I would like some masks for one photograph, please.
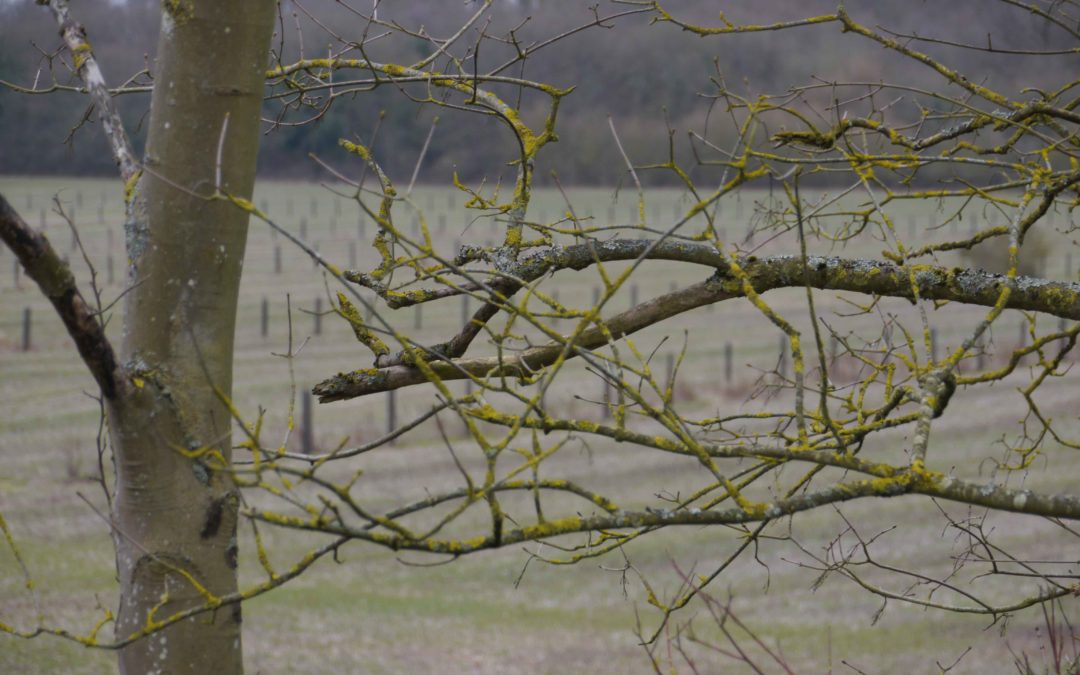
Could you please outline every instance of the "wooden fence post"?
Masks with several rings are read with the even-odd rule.
[[[32,336],[31,329],[32,319],[31,308],[28,306],[24,308],[23,315],[22,338],[22,351],[26,352],[31,350],[32,346]]]
[[[729,341],[725,343],[724,352],[724,363],[725,383],[730,385],[733,375],[733,344]]]

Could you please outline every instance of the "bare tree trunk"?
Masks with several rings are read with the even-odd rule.
[[[250,199],[258,145],[258,121],[275,3],[232,0],[184,0],[164,3],[144,170],[134,195],[136,209],[126,228],[132,290],[127,297],[120,359],[128,380],[124,394],[110,401],[109,414],[116,466],[115,541],[122,598],[115,632],[120,640],[180,611],[237,591],[237,491],[227,472],[219,470],[230,457],[230,415],[218,395],[230,396],[236,308],[248,215],[225,201],[206,199],[215,192],[220,137],[220,189]],[[121,649],[120,670],[126,673],[242,673],[240,604],[232,604],[175,624]]]

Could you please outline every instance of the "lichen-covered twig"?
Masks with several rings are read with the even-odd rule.
[[[651,509],[571,516],[517,528],[502,533],[498,540],[492,535],[467,540],[409,539],[398,534],[351,526],[317,517],[311,518],[286,516],[256,508],[247,510],[250,517],[296,529],[320,531],[343,537],[372,541],[396,550],[413,550],[438,553],[461,554],[574,533],[679,525],[745,524],[770,520],[828,505],[869,497],[897,497],[910,494],[919,494],[1007,511],[1080,521],[1080,498],[1066,494],[1044,494],[993,484],[985,484],[938,476],[923,477],[912,473],[905,473],[894,478],[853,480],[755,505],[749,509],[734,505],[723,509],[687,509],[679,510]]]

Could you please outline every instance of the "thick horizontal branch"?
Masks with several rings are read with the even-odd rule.
[[[917,287],[919,298],[993,307],[1009,280],[1005,275],[975,269],[920,265],[900,266],[889,262],[812,256],[807,260],[809,285],[815,289],[845,291],[915,300]],[[1067,319],[1080,320],[1080,284],[1020,276],[1016,278],[1005,308],[1040,312]],[[762,292],[778,288],[804,285],[802,259],[796,256],[776,256],[742,263],[756,291]],[[737,282],[728,279],[723,286],[733,290]],[[914,285],[909,277],[909,271],[914,278]]]
[[[811,286],[818,289],[848,291],[911,299],[915,297],[906,272],[913,271],[919,296],[924,299],[946,300],[992,307],[1007,280],[1005,275],[973,269],[914,264],[904,267],[885,261],[818,256],[808,256]],[[730,293],[741,296],[741,285],[731,275],[730,257],[712,246],[672,240],[616,240],[547,249],[513,263],[498,264],[498,273],[505,276],[488,285],[494,290],[509,294],[526,283],[551,272],[567,269],[582,270],[598,262],[629,261],[638,259],[676,261],[697,264],[715,269],[718,278],[727,280]],[[1040,312],[1064,318],[1080,320],[1080,284],[1019,276],[1007,308]],[[803,266],[800,256],[783,255],[763,258],[741,257],[737,261],[759,293],[778,288],[804,285]],[[423,302],[427,296],[440,299],[456,293],[416,291],[412,301],[399,300],[395,308]],[[461,287],[464,292],[481,290],[480,285],[468,284]]]
[[[757,293],[809,283],[812,288],[854,292],[887,297],[942,300],[993,307],[1008,281],[1006,276],[978,270],[921,265],[901,266],[889,262],[814,256],[807,258],[807,274],[800,256],[777,256],[766,258],[745,257],[738,261]],[[593,350],[615,340],[689,310],[743,295],[742,282],[731,273],[727,256],[711,247],[690,243],[637,240],[616,240],[556,249],[535,255],[508,270],[524,278],[534,278],[553,269],[582,269],[597,261],[648,259],[678,260],[712,267],[717,271],[710,279],[658,297],[604,321],[605,330],[593,326],[573,339],[573,350]],[[564,350],[569,338],[506,356],[434,361],[431,365],[437,377],[447,380],[475,377],[527,377],[555,361]],[[322,402],[337,401],[422,383],[427,379],[421,371],[406,364],[341,373],[316,385],[312,390]],[[1080,284],[1021,277],[1014,280],[1007,308],[1034,311],[1074,320],[1080,319]]]
[[[114,352],[97,317],[87,304],[78,289],[69,267],[56,253],[45,236],[30,228],[0,194],[0,237],[15,254],[28,276],[36,282],[43,293],[50,300],[76,345],[80,355],[106,398],[114,398],[119,380]]]
[[[1027,490],[1016,490],[999,485],[972,483],[935,474],[927,475],[905,473],[891,478],[877,478],[845,482],[771,502],[720,509],[651,509],[566,517],[514,529],[507,532],[464,540],[409,539],[398,534],[346,526],[322,516],[310,518],[293,517],[251,509],[248,516],[287,527],[324,532],[340,536],[370,541],[398,550],[413,550],[458,555],[569,534],[682,525],[704,525],[741,524],[767,521],[829,505],[869,497],[887,498],[918,494],[1005,511],[1080,521],[1080,497],[1069,495],[1046,495]]]

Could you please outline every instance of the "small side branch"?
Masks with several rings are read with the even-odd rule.
[[[112,100],[112,94],[107,88],[104,77],[94,57],[92,49],[83,26],[71,18],[66,0],[37,0],[39,4],[45,4],[50,8],[60,28],[61,35],[66,45],[73,56],[76,72],[83,81],[94,103],[98,108],[100,118],[122,178],[126,185],[137,179],[139,168],[119,114]]]

